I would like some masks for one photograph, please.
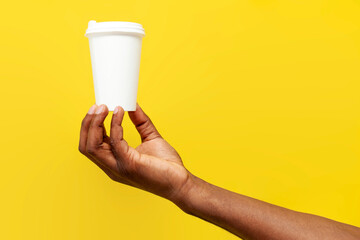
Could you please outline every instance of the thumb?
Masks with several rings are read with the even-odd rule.
[[[144,112],[138,104],[136,106],[136,111],[129,111],[128,113],[131,120],[135,126],[141,137],[143,143],[144,142],[157,138],[161,136],[154,125],[150,119]]]

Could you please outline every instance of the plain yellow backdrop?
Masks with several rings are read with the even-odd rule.
[[[301,0],[145,1],[132,0],[128,1],[3,1],[0,12],[0,80],[1,116],[0,239],[237,239],[233,235],[201,220],[185,214],[170,202],[148,193],[113,182],[77,150],[81,119],[95,100],[94,96],[88,40],[84,35],[89,20],[106,21],[132,21],[142,23],[147,34],[143,41],[138,97],[138,101],[162,134],[178,151],[188,169],[194,174],[212,183],[237,192],[299,211],[309,212],[354,225],[360,226],[360,80],[360,2],[355,0]],[[126,140],[133,146],[139,145],[140,139],[127,115],[124,123]]]

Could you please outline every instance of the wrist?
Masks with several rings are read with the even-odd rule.
[[[199,178],[189,172],[188,178],[187,179],[183,186],[179,190],[176,198],[172,199],[172,202],[177,205],[180,209],[189,214],[193,214],[193,207],[196,202],[197,202],[197,198],[200,198],[203,194],[206,182],[205,182]]]

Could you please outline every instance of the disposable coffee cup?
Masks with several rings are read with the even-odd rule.
[[[103,22],[89,21],[85,36],[88,37],[89,41],[92,69],[95,94],[96,105],[106,104],[110,112],[117,106],[121,106],[125,111],[136,111],[137,92],[138,86],[142,38],[146,35],[141,24],[129,22]]]

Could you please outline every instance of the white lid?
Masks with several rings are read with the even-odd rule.
[[[85,35],[87,38],[90,34],[99,33],[125,33],[139,35],[142,37],[146,35],[143,28],[141,24],[130,22],[117,21],[101,22],[97,22],[93,20],[90,20],[88,24],[88,28],[86,31]]]

